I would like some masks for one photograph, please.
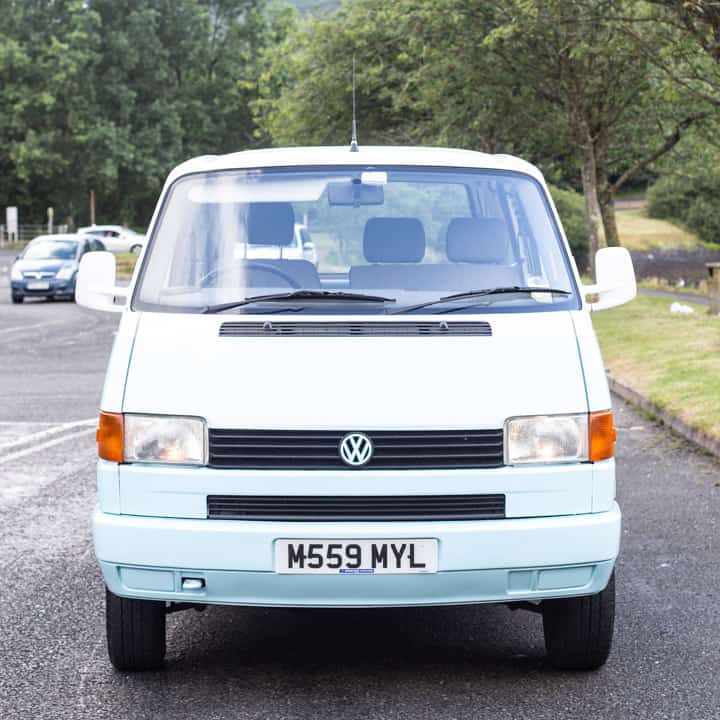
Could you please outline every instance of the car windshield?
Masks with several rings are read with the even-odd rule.
[[[545,192],[537,181],[522,173],[444,168],[380,167],[356,166],[212,172],[184,177],[173,183],[163,205],[133,297],[133,308],[158,311],[197,312],[263,295],[294,294],[293,298],[248,302],[226,311],[239,313],[304,312],[313,314],[411,312],[537,312],[579,308],[579,300],[566,252]],[[315,245],[311,253],[295,240],[295,224],[303,226]],[[346,296],[350,293],[389,297],[394,303],[358,302]],[[499,288],[503,291],[461,298],[447,296]],[[541,292],[540,288],[551,288],[560,292]],[[432,302],[421,310],[413,306]]]
[[[59,259],[68,260],[75,259],[78,247],[78,243],[70,240],[41,240],[35,241],[28,245],[23,256],[24,259]]]

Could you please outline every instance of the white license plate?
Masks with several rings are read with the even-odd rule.
[[[49,290],[50,286],[49,282],[37,281],[31,281],[27,282],[26,286],[28,290]]]
[[[393,574],[436,573],[438,562],[438,541],[434,539],[350,540],[278,539],[275,543],[275,573],[327,574]]]

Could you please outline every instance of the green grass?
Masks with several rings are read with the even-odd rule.
[[[131,278],[136,263],[139,256],[138,254],[130,253],[118,253],[116,256],[116,267],[117,277],[122,278]]]
[[[655,219],[647,217],[645,209],[616,209],[616,217],[621,244],[630,250],[648,251],[655,249],[675,249],[680,248],[691,249],[702,244],[696,235],[666,220]]]
[[[639,296],[631,303],[622,307],[593,314],[593,322],[600,340],[606,367],[615,378],[638,391],[658,406],[679,417],[692,426],[720,439],[720,318],[707,315],[707,308],[689,303],[696,310],[694,315],[674,315],[670,313],[671,300],[649,296]]]

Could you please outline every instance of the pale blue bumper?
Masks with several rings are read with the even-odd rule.
[[[602,590],[608,582],[619,548],[621,521],[620,509],[615,503],[608,512],[552,517],[479,521],[376,523],[283,523],[137,517],[96,512],[93,523],[96,552],[109,590],[121,596],[172,601],[271,606],[348,607],[428,605],[514,601],[593,594]],[[439,543],[439,573],[417,575],[283,575],[273,572],[275,539],[292,537],[298,539],[437,538]],[[205,586],[200,590],[181,590],[184,578],[201,579]]]

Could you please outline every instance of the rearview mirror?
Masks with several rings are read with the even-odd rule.
[[[115,257],[112,253],[105,251],[96,251],[84,254],[80,261],[76,285],[75,297],[78,304],[91,309],[113,312],[122,312],[126,303],[128,291],[126,287],[117,287],[116,282],[116,264]]]
[[[332,182],[327,184],[328,198],[328,203],[332,206],[352,206],[356,207],[374,205],[384,205],[384,189],[382,185],[376,184],[363,184],[357,181],[347,181],[345,182]]]
[[[596,285],[583,286],[583,293],[597,295],[598,299],[589,305],[592,312],[622,305],[634,299],[637,293],[635,276],[632,259],[627,249],[620,247],[607,247],[599,250],[595,257],[595,265]]]

